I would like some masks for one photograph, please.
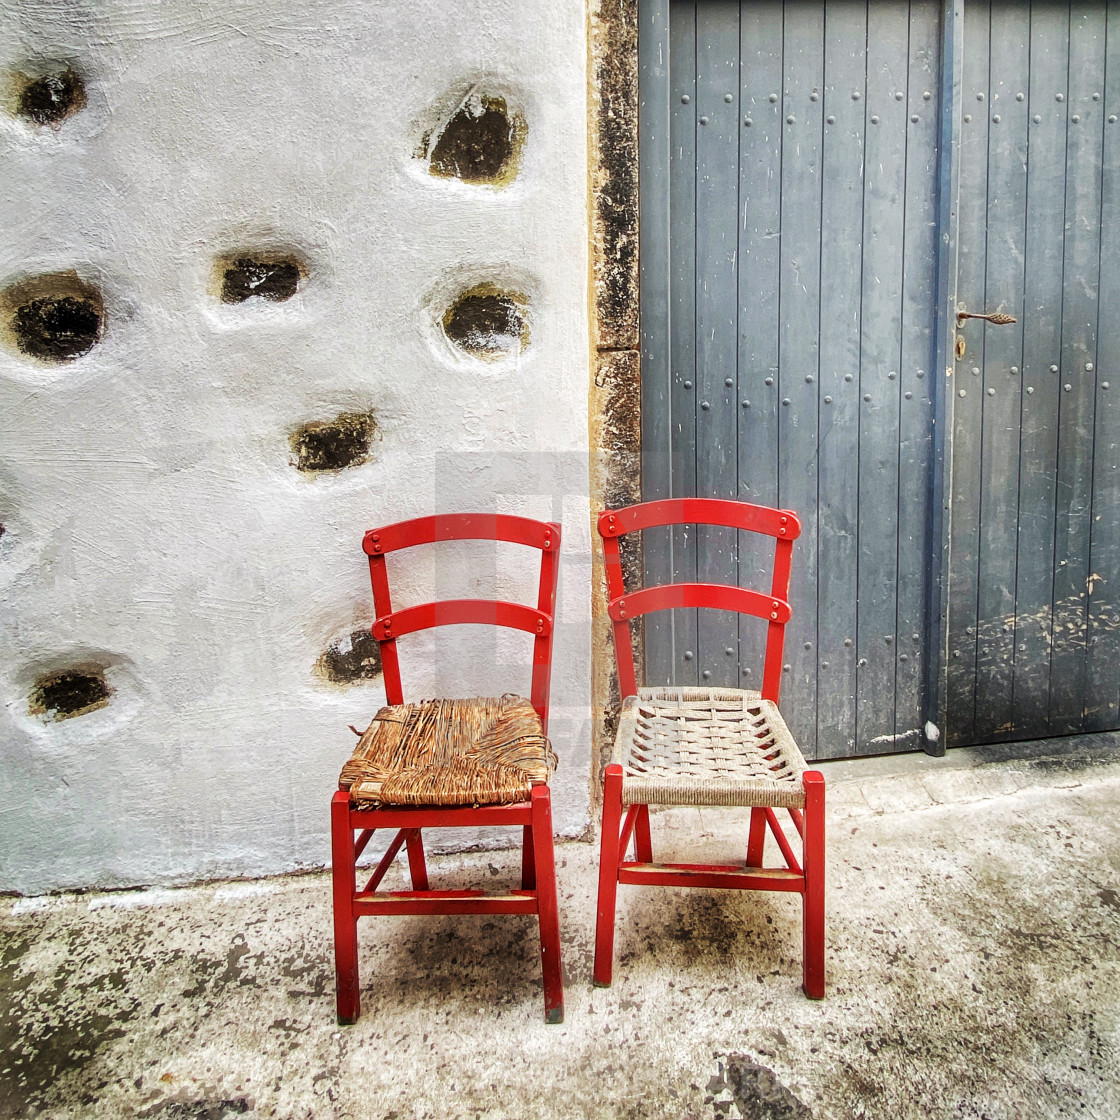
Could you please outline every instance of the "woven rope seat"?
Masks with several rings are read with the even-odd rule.
[[[511,804],[529,799],[532,785],[547,784],[557,759],[542,731],[541,720],[528,700],[509,694],[501,697],[426,701],[382,707],[361,737],[340,775],[339,789],[349,791],[352,805],[447,806]]]
[[[641,689],[623,702],[613,760],[623,765],[623,804],[639,804],[804,807],[805,799],[801,776],[808,767],[776,705],[753,691],[705,688],[663,687]]]

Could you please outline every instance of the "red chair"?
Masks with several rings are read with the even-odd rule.
[[[777,707],[781,679],[784,630],[792,612],[787,600],[793,540],[801,533],[796,514],[729,500],[681,499],[649,502],[600,514],[597,525],[604,544],[609,602],[622,705],[612,756],[605,772],[594,973],[596,987],[611,983],[617,884],[772,890],[800,893],[803,899],[803,988],[811,999],[824,996],[824,779],[808,768]],[[752,615],[768,623],[762,692],[702,687],[637,688],[629,621],[657,610],[703,607]],[[723,526],[776,538],[770,594],[729,585],[682,583],[625,591],[618,538],[633,531],[682,524]],[[649,805],[751,806],[745,862],[717,865],[653,862]],[[800,862],[774,811],[786,808],[801,839]],[[785,860],[782,868],[763,867],[763,851],[768,830]],[[637,860],[625,859],[633,838]]]
[[[332,804],[332,854],[338,1023],[355,1023],[360,1012],[356,919],[365,915],[430,914],[537,914],[539,923],[546,1022],[563,1022],[563,1001],[549,778],[555,759],[546,741],[560,526],[514,516],[457,514],[418,518],[367,532],[363,546],[369,560],[376,619],[371,632],[379,640],[388,706],[377,714],[344,768]],[[404,704],[397,649],[398,640],[415,631],[451,624],[490,624],[525,631],[533,636],[531,702],[509,697]],[[537,607],[494,600],[448,600],[393,610],[384,559],[388,553],[426,543],[473,539],[504,541],[536,548],[542,553]],[[520,826],[524,831],[520,890],[429,890],[421,829],[494,825]],[[396,835],[368,881],[359,890],[356,863],[376,830],[395,829]],[[377,888],[403,844],[406,848],[413,890],[379,892]]]

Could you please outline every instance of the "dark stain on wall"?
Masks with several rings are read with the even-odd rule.
[[[290,436],[290,446],[295,457],[294,464],[298,470],[306,472],[335,472],[362,464],[369,460],[370,446],[376,431],[376,424],[373,414],[368,413],[342,413],[329,421],[308,423],[295,430]]]
[[[221,300],[226,303],[240,303],[255,297],[274,302],[281,302],[290,299],[297,291],[301,277],[300,265],[289,259],[268,259],[249,256],[238,256],[225,267],[222,278],[221,291]]]
[[[472,356],[490,359],[524,349],[528,343],[529,333],[525,297],[519,293],[504,291],[490,284],[480,284],[459,295],[443,315],[442,324],[447,338],[458,347]]]
[[[29,698],[28,709],[30,713],[56,721],[83,715],[106,707],[114,691],[105,678],[104,666],[88,664],[74,666],[42,675],[36,680]]]
[[[318,659],[314,667],[316,674],[329,682],[343,685],[375,679],[381,675],[382,669],[379,644],[367,626],[352,631],[347,637],[331,643]]]
[[[460,179],[469,183],[504,185],[516,176],[519,153],[526,129],[521,118],[509,112],[506,101],[498,96],[480,96],[472,94],[465,99],[440,132],[428,133],[423,139],[422,154],[428,154],[430,173],[435,176]]]
[[[47,363],[68,362],[88,353],[104,334],[105,318],[103,301],[97,289],[71,272],[39,276],[13,285],[0,294],[0,312],[3,316],[2,331],[6,341],[21,353]]]
[[[84,84],[80,76],[71,69],[33,79],[27,79],[16,100],[16,114],[33,123],[57,128],[66,119],[84,108],[87,102]]]

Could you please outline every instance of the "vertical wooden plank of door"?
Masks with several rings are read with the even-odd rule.
[[[784,713],[805,754],[816,756],[817,647],[817,450],[820,307],[820,230],[824,3],[820,0],[786,4],[783,65],[782,260],[780,276],[778,454],[780,504],[797,512],[803,525],[790,590],[794,613],[787,635],[785,657],[790,671],[783,672],[782,695]]]
[[[736,393],[738,278],[739,93],[739,0],[707,0],[696,8],[696,285],[696,355],[695,398],[698,404],[697,420],[696,487],[700,496],[733,499],[737,494],[737,407]],[[706,610],[699,613],[696,653],[701,685],[736,686],[738,675],[738,616],[733,612]],[[697,528],[698,577],[701,582],[737,585],[738,579],[736,530],[702,526]]]
[[[1023,316],[1022,397],[1015,622],[1016,657],[1013,696],[1013,727],[1017,739],[1047,735],[1051,665],[1056,469],[1061,347],[1061,300],[1064,228],[1066,97],[1068,81],[1069,7],[1035,4],[1031,8],[1028,107],[1030,118],[1027,159],[1025,294]]]
[[[852,755],[855,744],[858,489],[851,474],[859,454],[860,278],[862,272],[864,149],[864,115],[862,97],[866,72],[867,0],[836,0],[825,7],[823,106],[825,115],[822,156],[820,367],[818,522],[818,631],[817,758]]]
[[[1059,400],[1053,651],[1051,656],[1050,735],[1080,732],[1087,695],[1087,662],[1086,653],[1096,380],[1095,363],[1100,256],[1099,222],[1101,190],[1101,96],[1104,86],[1105,4],[1080,2],[1071,9],[1067,117],[1065,217],[1062,326],[1061,392]]]
[[[670,275],[671,447],[674,497],[696,495],[695,293],[696,261],[695,230],[696,200],[696,161],[695,4],[689,0],[670,0],[671,85],[670,102],[670,213],[671,271]],[[698,683],[696,659],[696,612],[680,610],[672,613],[674,655],[671,677],[672,683],[686,685]],[[697,563],[694,528],[687,526],[672,531],[672,577],[674,581],[696,581]]]
[[[670,423],[671,419],[670,304],[669,273],[670,266],[669,193],[671,93],[672,88],[668,0],[648,0],[640,6],[639,53],[640,204],[642,441],[642,494],[644,501],[672,496]],[[673,671],[672,620],[665,611],[645,618],[645,683],[671,684]],[[644,582],[649,585],[672,582],[671,536],[667,530],[650,530],[643,535]]]
[[[1120,10],[1113,4],[1107,13],[1105,84],[1098,112],[1103,116],[1100,287],[1096,365],[1097,369],[1088,621],[1088,695],[1084,727],[1086,731],[1112,730],[1120,723],[1120,481],[1120,337],[1109,311],[1120,306],[1120,239],[1114,233],[1120,226]]]
[[[941,0],[938,152],[936,229],[938,237],[933,364],[928,390],[932,415],[930,519],[927,532],[928,554],[924,654],[926,672],[923,719],[924,749],[933,756],[944,756],[948,739],[945,719],[948,691],[952,486],[953,375],[956,348],[957,280],[960,234],[959,200],[962,115],[960,111],[964,50],[965,0]]]
[[[982,381],[984,330],[975,320],[968,320],[957,333],[967,347],[956,363],[954,377],[952,502],[949,610],[949,654],[946,724],[949,747],[974,742],[980,511],[979,487],[982,446]],[[958,304],[975,312],[982,309],[985,287],[988,121],[987,105],[989,62],[990,4],[981,0],[966,5],[961,101],[962,116],[959,200],[959,240],[957,286]]]
[[[738,376],[739,422],[739,495],[742,500],[768,506],[778,505],[777,413],[778,405],[778,344],[781,213],[783,5],[776,3],[744,3],[741,10],[740,175],[739,189],[740,229]],[[760,689],[766,628],[753,618],[740,619],[740,687]],[[743,586],[768,590],[773,550],[753,534],[742,534],[739,544],[739,572]],[[800,563],[800,544],[795,545],[795,562]]]
[[[874,33],[869,36],[866,98],[866,157],[860,389],[859,520],[859,632],[857,636],[857,750],[862,754],[894,750],[899,432],[899,385],[904,227],[904,200],[907,115],[906,92],[908,67],[909,5],[891,5],[873,8]]]
[[[984,333],[983,394],[974,404],[981,409],[980,511],[977,601],[977,644],[974,742],[988,742],[1011,738],[1013,727],[1013,679],[1015,648],[1015,596],[1021,396],[1027,144],[1029,119],[1025,88],[1029,69],[1029,10],[1024,4],[993,4],[990,24],[992,49],[986,102],[976,104],[975,113],[987,112],[989,126],[984,311],[1008,313],[1019,321],[1006,326],[968,322],[962,334]]]
[[[925,607],[927,596],[928,550],[940,544],[929,539],[933,424],[931,395],[937,298],[937,148],[939,129],[940,46],[939,7],[936,0],[911,0],[908,70],[903,293],[899,417],[898,512],[898,559],[896,703],[894,732],[896,749],[916,749],[924,745],[923,717],[925,677]]]

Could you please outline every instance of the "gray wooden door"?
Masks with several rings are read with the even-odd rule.
[[[805,528],[796,555],[782,706],[809,756],[828,757],[920,748],[934,731],[952,745],[1115,725],[1120,689],[1116,437],[1107,380],[1111,354],[1097,322],[1098,298],[1120,279],[1112,249],[1099,235],[1115,195],[1109,112],[1120,105],[1115,65],[1105,72],[1106,5],[1002,4],[870,3],[860,0],[651,0],[640,7],[644,494],[737,497],[797,509]],[[751,686],[759,677],[762,635],[753,622],[702,610],[650,623],[646,636],[647,680]],[[646,540],[647,577],[750,581],[764,560],[731,532],[681,533]],[[970,312],[1005,311],[1019,322],[1003,328],[963,319],[964,355],[953,370],[953,303]],[[1113,55],[1120,64],[1120,17],[1114,16]],[[951,451],[951,502],[941,500]]]
[[[1006,312],[1018,321],[1001,327],[970,319],[961,322],[955,371],[949,601],[948,728],[952,745],[1116,728],[1120,685],[1120,382],[1118,193],[1120,162],[1120,4],[978,3],[966,4],[960,126],[960,217],[957,298],[961,311]]]

